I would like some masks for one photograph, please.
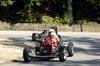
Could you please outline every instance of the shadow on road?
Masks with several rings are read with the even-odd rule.
[[[78,61],[70,61],[74,63],[87,64],[92,64],[90,65],[95,64],[92,66],[96,65],[94,66],[99,65],[100,65],[100,59],[92,59],[94,60],[90,60]]]
[[[14,60],[12,61],[15,63],[26,65],[32,65],[33,63],[33,65],[46,66],[68,66],[66,65],[71,66],[81,66],[85,65],[86,66],[86,65],[93,66],[99,66],[100,64],[100,59],[93,59],[95,60],[91,60],[85,61],[87,60],[81,61],[73,61],[67,60],[64,62],[60,62],[57,60],[48,60],[50,61],[42,60],[34,60],[30,62],[26,63],[27,62]]]
[[[76,42],[75,46],[78,42],[79,45],[84,45],[88,46],[89,44],[90,48],[91,49],[87,49],[79,47],[75,47],[75,53],[80,52],[84,53],[85,54],[97,56],[100,56],[100,39],[99,38],[85,37],[77,37],[63,36],[63,41],[68,42],[68,41],[72,41]],[[45,61],[41,60],[36,60],[29,63],[25,63],[24,61],[13,60],[12,62],[18,63],[21,64],[33,64],[47,66],[68,66],[66,65],[71,66],[82,66],[82,64],[92,64],[90,65],[95,64],[93,66],[97,65],[98,66],[100,65],[100,59],[99,58],[97,59],[88,60],[76,61],[68,60],[65,62],[64,63],[54,60]],[[22,47],[22,49],[25,45],[24,46],[24,41],[29,41],[31,40],[27,40],[23,37],[13,37],[11,38],[7,38],[12,41],[3,41],[6,43],[3,45],[13,46]]]
[[[80,52],[91,55],[95,55],[100,56],[100,38],[96,38],[86,37],[74,37],[66,36],[62,36],[62,40],[65,42],[73,41],[77,43],[76,44],[78,43],[80,45],[87,45],[88,46],[89,44],[90,48],[91,49],[86,49],[79,47],[75,47],[74,50],[75,48],[75,52]],[[2,44],[9,46],[13,46],[22,47],[22,49],[25,45],[24,44],[25,41],[31,41],[31,38],[31,37],[28,36],[28,38],[30,38],[30,39],[27,39],[24,37],[17,37],[7,38],[12,41],[4,41],[4,43]]]
[[[11,41],[0,41],[3,45],[12,46],[23,47],[21,48],[25,47],[24,42],[28,41],[32,41],[23,37],[12,37],[7,39]],[[27,37],[30,38],[32,37]]]
[[[91,49],[84,49],[79,47],[75,47],[75,52],[83,52],[87,54],[98,55],[100,55],[100,39],[99,38],[97,39],[98,38],[84,37],[73,37],[67,36],[63,36],[62,38],[64,42],[72,41],[76,42],[81,45],[90,45],[91,47]],[[24,43],[26,41],[31,41],[31,37],[28,36],[29,39],[30,37],[30,40],[25,38],[26,37],[17,37],[7,38],[10,40],[12,41],[3,41],[3,44],[9,46],[13,46],[24,47],[25,46]]]

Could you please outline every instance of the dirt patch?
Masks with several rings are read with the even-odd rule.
[[[22,57],[23,53],[22,48],[14,46],[10,46],[4,45],[0,43],[0,64],[6,63],[10,62],[14,60],[23,60]]]

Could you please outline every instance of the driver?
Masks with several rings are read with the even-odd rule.
[[[52,41],[54,45],[55,43],[57,47],[59,40],[58,36],[55,31],[54,29],[50,29],[49,31],[49,35],[48,36],[51,42]]]

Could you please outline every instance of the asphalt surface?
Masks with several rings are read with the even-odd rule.
[[[62,35],[62,38],[64,42],[67,42],[72,41],[74,44],[75,53],[73,57],[68,57],[66,61],[64,62],[59,62],[58,59],[53,59],[48,61],[40,60],[34,60],[28,63],[23,62],[25,61],[21,61],[19,60],[13,61],[10,63],[5,64],[1,64],[0,66],[100,66],[100,33],[89,33],[73,32],[61,32],[58,34]],[[0,41],[5,41],[12,40],[14,43],[15,41],[15,46],[19,46],[21,48],[23,48],[23,43],[28,41],[31,40],[31,34],[34,32],[30,31],[0,31],[0,39],[1,37]],[[16,44],[17,41],[18,43],[19,45],[16,45]]]

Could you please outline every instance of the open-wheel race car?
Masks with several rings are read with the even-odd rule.
[[[74,54],[74,50],[73,43],[72,42],[64,43],[61,36],[59,35],[58,34],[57,27],[52,27],[48,30],[44,30],[43,32],[39,33],[33,33],[32,36],[32,42],[29,42],[25,43],[25,47],[23,51],[23,57],[25,62],[29,62],[34,58],[40,58],[48,60],[51,59],[55,58],[59,58],[59,61],[62,62],[66,60],[68,56],[69,57],[72,57]]]

